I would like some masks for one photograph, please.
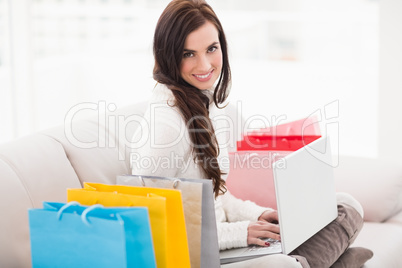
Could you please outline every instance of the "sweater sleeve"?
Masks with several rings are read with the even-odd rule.
[[[231,249],[229,248],[247,247],[247,239],[248,231],[247,229],[250,221],[241,221],[239,222],[218,222],[217,225],[218,238],[219,246],[220,250]]]
[[[259,216],[265,211],[270,209],[259,206],[250,201],[244,201],[235,197],[228,191],[223,195],[219,196],[216,201],[215,206],[217,221],[218,238],[220,250],[247,246],[248,226],[250,222],[257,221]]]
[[[257,205],[251,201],[244,201],[235,197],[228,191],[223,195],[221,196],[222,206],[225,212],[226,216],[228,222],[245,221],[243,220],[253,221],[257,221],[259,217],[264,211],[273,209],[262,207]]]

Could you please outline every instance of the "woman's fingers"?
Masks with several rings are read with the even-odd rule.
[[[254,231],[266,232],[266,231],[278,234],[280,233],[280,228],[278,224],[262,221],[258,221],[253,224],[252,229]],[[267,237],[265,236],[260,236],[263,237]]]
[[[263,221],[258,221],[256,222],[250,223],[248,227],[248,234],[247,243],[250,244],[256,244],[262,246],[266,246],[265,241],[264,241],[259,238],[271,238],[276,240],[280,240],[280,234],[279,225],[270,223]]]
[[[265,246],[269,246],[269,243],[267,244],[268,243],[263,240],[258,238],[254,238],[249,241],[252,242],[248,244],[250,245],[254,245]]]
[[[266,211],[265,211],[260,215],[259,220],[261,220],[273,223],[278,223],[278,214],[276,210],[268,210]]]

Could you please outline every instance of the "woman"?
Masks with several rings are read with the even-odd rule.
[[[132,141],[141,146],[135,151],[137,161],[132,162],[132,174],[188,178],[203,178],[212,180],[216,199],[215,206],[218,230],[219,249],[242,247],[252,244],[270,246],[259,238],[266,237],[280,240],[277,211],[261,207],[251,202],[237,199],[230,194],[225,187],[225,177],[228,172],[219,162],[228,157],[225,132],[220,130],[227,128],[224,120],[216,120],[224,115],[224,104],[228,96],[231,78],[226,39],[221,24],[213,10],[204,0],[174,0],[164,9],[155,29],[153,50],[155,59],[153,75],[157,82],[150,106],[145,115],[148,125],[137,130]],[[348,235],[337,222],[326,227],[332,235],[322,240],[322,236],[310,239],[292,253],[293,257],[282,255],[273,255],[227,265],[231,267],[277,267],[286,263],[291,267],[329,267],[342,255],[355,235]],[[344,195],[339,207],[340,214],[349,219],[348,224],[352,226],[353,234],[358,233],[362,224],[362,211],[360,206],[352,197]],[[331,251],[317,254],[317,250],[329,243],[336,245]],[[363,257],[355,267],[359,267],[368,259]]]

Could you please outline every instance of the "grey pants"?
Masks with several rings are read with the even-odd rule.
[[[361,209],[361,213],[363,213],[361,206],[354,198],[347,194],[341,194],[337,193],[338,205],[338,217],[332,222],[293,251],[290,255],[278,254],[269,255],[249,260],[222,265],[221,268],[264,268],[268,267],[305,268],[330,268],[335,262],[346,250],[355,239],[363,226],[363,219],[356,209]]]
[[[336,262],[336,261],[346,250],[355,239],[363,226],[363,220],[360,214],[352,207],[346,204],[338,203],[338,217],[332,222],[289,254],[297,258],[304,268],[306,267],[317,268],[325,268],[329,267]]]

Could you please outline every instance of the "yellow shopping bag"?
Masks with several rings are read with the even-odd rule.
[[[84,191],[100,192],[110,196],[118,194],[127,195],[147,197],[153,195],[160,196],[166,198],[166,223],[164,226],[166,229],[167,237],[166,250],[167,254],[166,259],[166,266],[157,266],[160,267],[190,267],[190,261],[188,243],[181,194],[179,190],[144,187],[125,186],[90,183],[84,183],[84,189],[80,189]],[[152,233],[154,234],[154,229],[163,228],[163,226],[157,226],[152,224],[152,220],[151,211],[150,212]],[[154,245],[158,263],[159,245],[155,243]],[[99,203],[106,205],[105,206],[109,204],[98,202]],[[135,202],[134,206],[139,206]],[[113,204],[110,206],[114,206],[117,204]]]
[[[167,221],[166,198],[152,193],[147,196],[127,194],[115,192],[99,191],[97,188],[84,184],[84,189],[67,189],[67,196],[68,202],[76,201],[84,205],[102,204],[106,207],[148,207],[151,229],[157,266],[158,267],[169,267],[167,264]]]

